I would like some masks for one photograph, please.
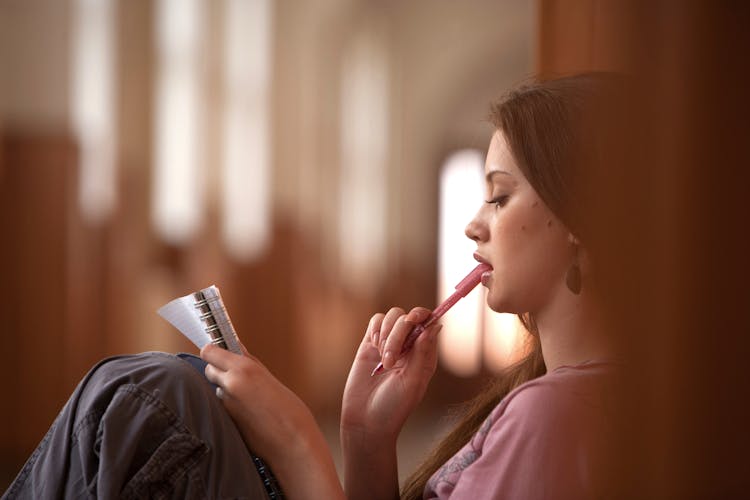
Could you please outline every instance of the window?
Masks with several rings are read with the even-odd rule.
[[[458,303],[441,320],[444,326],[439,338],[439,350],[440,360],[448,370],[460,376],[471,376],[477,374],[483,365],[490,370],[497,371],[516,361],[521,352],[524,329],[515,315],[495,313],[486,306],[485,289],[479,286]],[[483,154],[476,150],[461,150],[449,156],[442,167],[440,179],[438,302],[442,301],[452,293],[456,285],[476,264],[471,257],[476,248],[474,242],[464,236],[464,228],[473,217],[483,197]]]
[[[116,203],[117,182],[116,131],[115,102],[116,76],[115,72],[116,4],[113,0],[76,0],[73,5],[72,92],[72,112],[73,128],[80,146],[79,203],[84,219],[94,223],[102,222],[111,214]]]

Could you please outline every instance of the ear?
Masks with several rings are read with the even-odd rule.
[[[569,232],[568,235],[568,240],[571,245],[575,247],[576,259],[579,267],[584,275],[588,274],[591,264],[589,259],[589,255],[585,247],[581,243],[578,237],[576,237],[573,233]]]

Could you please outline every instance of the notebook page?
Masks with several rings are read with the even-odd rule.
[[[157,312],[161,316],[176,328],[200,349],[206,344],[211,342],[211,338],[205,330],[205,324],[201,321],[199,312],[195,305],[195,300],[192,293],[173,300],[159,309]]]

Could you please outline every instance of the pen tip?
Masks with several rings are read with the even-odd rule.
[[[382,372],[383,368],[383,365],[381,361],[371,373],[371,377]]]

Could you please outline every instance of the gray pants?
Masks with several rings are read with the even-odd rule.
[[[269,498],[251,455],[231,419],[214,393],[213,388],[198,370],[188,362],[171,354],[152,352],[106,359],[94,367],[83,379],[39,445],[2,498],[46,499],[51,498]]]

